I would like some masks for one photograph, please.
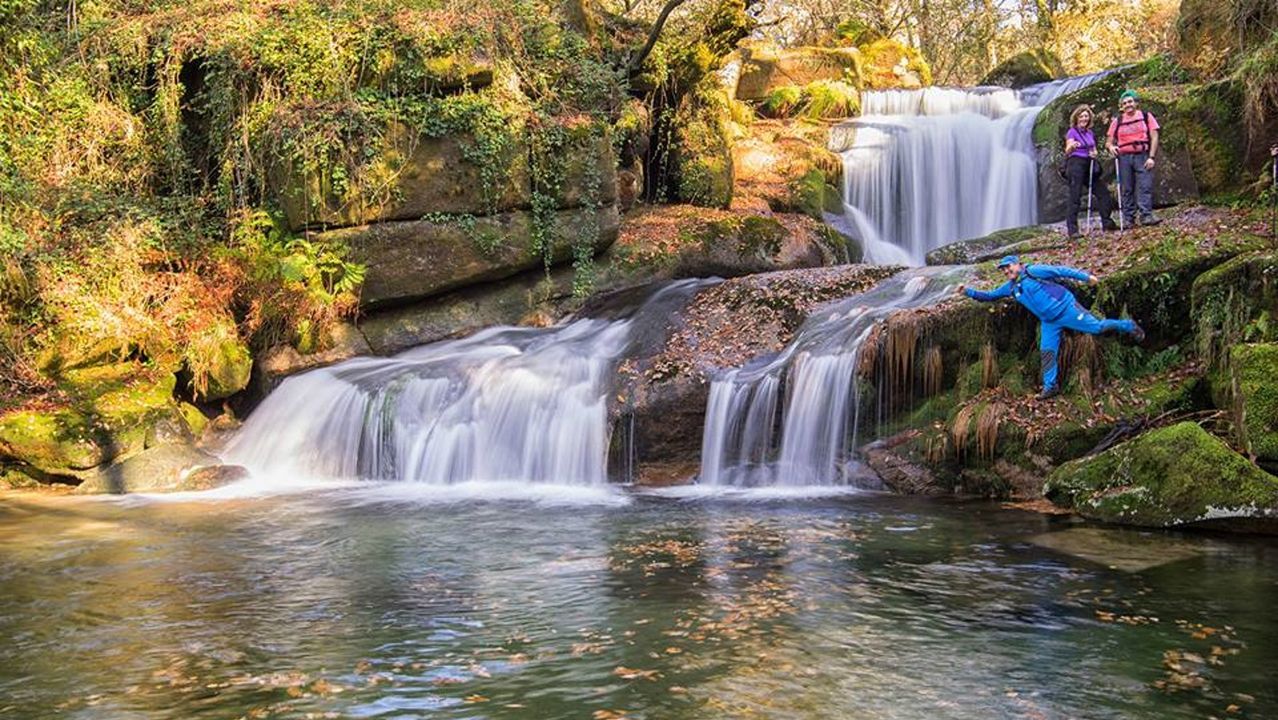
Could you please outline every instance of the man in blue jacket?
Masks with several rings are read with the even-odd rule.
[[[1130,334],[1140,343],[1144,338],[1144,331],[1132,320],[1101,320],[1083,308],[1068,289],[1054,281],[1058,279],[1069,279],[1096,285],[1098,281],[1097,277],[1081,270],[1060,266],[1022,264],[1017,256],[1010,255],[1001,259],[997,265],[1008,279],[1004,284],[989,292],[959,286],[958,292],[981,302],[989,302],[1012,296],[1040,319],[1040,345],[1043,380],[1043,389],[1037,398],[1047,399],[1059,394],[1057,358],[1062,330],[1067,329],[1094,335],[1113,330]]]

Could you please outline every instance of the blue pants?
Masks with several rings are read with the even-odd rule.
[[[1153,172],[1145,169],[1144,165],[1149,153],[1141,153],[1119,154],[1118,159],[1118,171],[1121,188],[1121,209],[1123,217],[1128,225],[1133,224],[1138,210],[1142,220],[1153,218]]]
[[[1054,320],[1040,322],[1040,348],[1043,378],[1043,387],[1044,391],[1057,387],[1058,375],[1058,355],[1062,331],[1066,329],[1093,335],[1113,330],[1125,333],[1133,333],[1136,324],[1131,319],[1117,320],[1101,320],[1077,303],[1072,308]]]

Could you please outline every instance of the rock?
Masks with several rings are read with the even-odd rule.
[[[144,444],[147,449],[161,445],[190,444],[196,440],[195,435],[189,426],[183,412],[177,411],[170,415],[162,417],[149,427],[146,434]]]
[[[1058,222],[1065,218],[1068,188],[1055,169],[1063,153],[1063,139],[1068,127],[1069,115],[1078,104],[1091,104],[1098,115],[1093,127],[1102,146],[1118,97],[1124,89],[1132,87],[1141,94],[1141,108],[1156,117],[1160,124],[1160,148],[1155,172],[1154,201],[1156,208],[1198,199],[1199,191],[1186,136],[1187,121],[1176,111],[1171,97],[1143,83],[1142,65],[1114,72],[1083,89],[1061,97],[1048,104],[1037,117],[1033,132],[1038,168],[1038,219],[1040,223]],[[1103,161],[1106,182],[1112,193],[1118,192],[1113,179],[1113,159],[1106,157]]]
[[[1019,254],[1063,246],[1065,240],[1055,229],[1042,226],[1002,229],[984,237],[952,243],[930,251],[926,256],[926,265],[959,265],[974,264],[997,259],[1009,254]]]
[[[98,469],[76,488],[75,494],[117,494],[147,492],[169,492],[206,490],[246,477],[247,471],[237,466],[222,466],[218,458],[189,445],[169,444],[154,447],[125,460]]]
[[[1264,2],[1242,5],[1214,0],[1181,0],[1177,28],[1176,60],[1202,77],[1215,77],[1226,69],[1229,63],[1271,37],[1271,30],[1278,22],[1278,7]],[[1246,21],[1240,22],[1239,13],[1245,13]]]
[[[539,300],[549,297],[566,297],[572,295],[572,268],[553,270],[549,283],[544,271],[531,271],[497,282],[480,284],[403,307],[374,312],[364,317],[359,327],[374,354],[391,355],[419,345],[464,335],[489,326],[517,324],[537,306]]]
[[[1219,407],[1230,407],[1229,349],[1240,342],[1278,342],[1278,326],[1268,319],[1278,317],[1278,252],[1265,250],[1241,254],[1197,276],[1191,287],[1192,305],[1190,315],[1194,319],[1198,353],[1207,361],[1213,382],[1213,395]]]
[[[1066,463],[1051,473],[1044,490],[1046,496],[1060,506],[1071,507],[1085,518],[1148,527],[1172,527],[1205,522],[1221,529],[1237,529],[1278,531],[1278,479],[1259,469],[1195,423],[1185,422],[1152,431],[1094,456]]]
[[[26,489],[39,487],[49,481],[40,479],[49,477],[28,466],[16,465],[0,465],[0,490]]]
[[[932,83],[932,74],[929,66],[919,50],[889,38],[883,38],[860,47],[862,74],[862,87],[869,89],[918,89]]]
[[[307,370],[340,362],[357,356],[373,354],[373,350],[360,330],[350,323],[338,323],[330,329],[322,345],[326,349],[304,355],[289,345],[276,346],[262,354],[257,360],[256,391],[263,396],[271,391],[286,377]]]
[[[999,64],[982,79],[979,84],[1018,88],[1062,78],[1066,73],[1059,59],[1054,52],[1045,48],[1036,48],[1018,53]]]
[[[1272,463],[1278,462],[1278,343],[1235,345],[1230,352],[1230,369],[1232,380],[1233,409],[1237,434],[1244,450],[1263,462]]]
[[[208,419],[198,408],[188,403],[179,403],[178,410],[187,424],[186,425],[190,432],[195,438],[199,438],[203,434],[209,423]]]
[[[221,339],[210,346],[203,345],[188,350],[187,365],[194,375],[194,393],[197,399],[203,402],[210,402],[225,399],[245,389],[250,381],[253,365],[253,358],[247,345],[240,340],[233,324],[227,321],[227,329],[219,334]],[[201,353],[199,358],[188,357],[192,352]]]
[[[686,97],[677,112],[674,121],[674,138],[670,151],[670,165],[672,169],[675,200],[699,206],[725,208],[732,202],[735,173],[729,127],[730,117],[727,94],[711,81],[707,87],[700,89]]]
[[[736,187],[733,193],[738,200],[756,197],[762,199],[772,211],[783,213],[803,213],[821,221],[824,212],[843,213],[841,195],[837,186],[841,183],[842,159],[826,148],[829,141],[829,132],[825,127],[803,122],[775,120],[760,120],[751,124],[747,136],[733,143],[733,159]]]
[[[368,309],[409,302],[473,284],[501,279],[541,265],[546,261],[533,248],[532,239],[537,228],[530,212],[519,211],[490,217],[441,222],[426,220],[381,223],[320,233],[320,241],[347,244],[353,259],[367,266],[361,301],[364,308]],[[617,238],[619,218],[615,205],[607,205],[596,211],[583,208],[556,212],[546,230],[552,239],[551,261],[557,263],[572,259],[576,243],[589,241],[595,253],[608,247]]]
[[[775,218],[760,216],[733,216],[721,220],[706,222],[694,231],[698,241],[682,248],[675,261],[671,276],[678,278],[719,276],[734,277],[771,270],[818,266],[822,264],[821,254],[814,248],[791,249],[790,257],[785,257],[786,241],[790,234],[785,226]]]
[[[306,226],[349,227],[389,221],[413,221],[430,215],[485,216],[532,208],[532,173],[529,166],[530,149],[522,127],[512,127],[508,146],[500,158],[487,160],[500,165],[501,171],[494,174],[468,159],[468,149],[476,142],[470,135],[425,136],[396,123],[386,133],[384,154],[364,174],[368,183],[391,183],[378,194],[379,202],[363,202],[354,188],[338,198],[316,174],[303,179],[286,170],[277,179],[277,193],[291,229],[298,230]],[[606,206],[616,203],[616,160],[609,137],[584,135],[571,140],[562,152],[565,164],[557,205],[559,209],[577,208],[587,204]]]
[[[908,434],[870,445],[862,450],[861,458],[879,477],[886,486],[895,493],[911,495],[937,495],[948,494],[947,490],[939,484],[933,473],[927,468],[896,453],[893,448],[901,442],[912,438]]]
[[[88,368],[67,372],[63,385],[69,397],[65,405],[47,410],[17,410],[0,415],[0,459],[9,458],[51,475],[71,476],[117,458],[142,450],[150,427],[159,420],[172,417],[176,410],[172,397],[177,379],[170,373],[152,375],[133,362]]]
[[[771,92],[783,86],[803,86],[818,80],[843,81],[859,86],[861,81],[860,62],[860,51],[854,48],[797,47],[784,49],[760,48],[742,50],[743,61],[741,73],[736,85],[736,99],[746,101],[762,101]]]

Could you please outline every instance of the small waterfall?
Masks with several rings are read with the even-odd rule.
[[[847,483],[848,462],[862,435],[862,399],[856,373],[863,349],[877,324],[894,311],[934,304],[953,289],[947,281],[954,269],[924,268],[897,275],[865,293],[838,302],[811,316],[798,332],[793,342],[779,353],[726,372],[713,380],[709,395],[703,439],[699,480],[702,485],[791,487]]]
[[[664,319],[672,298],[685,297],[705,285],[705,281],[682,281],[656,292],[634,315],[613,319],[582,319],[549,329],[496,327],[463,339],[426,345],[390,358],[360,358],[286,379],[255,411],[226,448],[225,460],[247,466],[257,475],[285,480],[300,478],[399,480],[438,485],[499,481],[600,487],[607,482],[608,419],[607,402],[617,362],[632,342],[632,331],[645,314]]]
[[[1037,170],[1032,139],[1033,123],[1043,107],[1055,99],[1086,86],[1108,73],[1098,73],[1032,86],[1019,91],[989,87],[968,89],[936,88],[867,92],[862,95],[862,117],[844,124],[831,138],[831,148],[842,153],[844,212],[842,227],[862,241],[867,262],[921,265],[927,252],[954,241],[982,236],[1000,229],[1034,224],[1037,219]]]

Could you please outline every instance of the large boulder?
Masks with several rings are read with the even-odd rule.
[[[984,237],[950,243],[927,253],[926,258],[926,265],[957,265],[972,264],[994,260],[1009,254],[1019,254],[1047,249],[1060,245],[1062,238],[1058,232],[1051,228],[1040,226],[1027,226],[996,231]]]
[[[344,227],[389,221],[407,221],[435,215],[482,216],[532,208],[534,173],[530,165],[531,150],[522,128],[512,128],[502,148],[491,150],[494,157],[478,157],[474,150],[478,140],[468,133],[431,137],[401,124],[392,124],[385,133],[382,153],[365,168],[358,181],[344,181],[339,188],[330,171],[282,169],[276,173],[277,193],[290,227],[296,230],[310,226]],[[557,154],[564,164],[558,183],[557,205],[561,210],[587,205],[604,206],[616,201],[616,160],[607,135],[583,133],[569,141]]]
[[[932,83],[932,76],[930,67],[918,49],[889,38],[883,38],[859,47],[862,63],[862,87],[869,89],[918,89]]]
[[[1264,463],[1278,464],[1278,343],[1234,345],[1230,354],[1230,373],[1235,427],[1244,450]]]
[[[213,489],[248,477],[248,472],[243,467],[222,465],[218,458],[188,445],[180,444],[167,444],[151,448],[125,460],[100,468],[85,479],[75,490],[75,494],[109,494],[194,491]]]
[[[534,247],[533,238],[544,233],[550,243],[549,262],[553,264],[573,258],[577,245],[588,242],[591,255],[608,247],[617,238],[619,218],[615,204],[596,209],[586,208],[558,211],[552,215],[547,227],[540,227],[532,212],[518,211],[489,217],[461,219],[453,218],[380,223],[331,231],[320,235],[321,241],[342,243],[350,248],[351,258],[368,266],[360,302],[365,309],[400,304],[474,284],[504,278],[546,263],[547,259]]]
[[[253,364],[253,358],[247,345],[240,339],[234,322],[228,316],[205,332],[203,341],[194,343],[186,351],[186,366],[193,376],[193,391],[196,398],[204,402],[210,402],[225,399],[245,389],[249,385]]]
[[[1110,121],[1116,111],[1118,97],[1126,88],[1135,88],[1141,95],[1141,108],[1154,116],[1160,124],[1160,147],[1154,177],[1154,205],[1159,208],[1199,198],[1199,189],[1189,148],[1188,129],[1190,123],[1178,112],[1174,99],[1175,89],[1157,88],[1145,82],[1141,65],[1114,72],[1084,88],[1051,101],[1038,115],[1033,131],[1038,171],[1038,219],[1040,223],[1058,222],[1065,219],[1068,187],[1055,170],[1063,154],[1063,140],[1069,126],[1069,114],[1080,104],[1091,104],[1097,114],[1093,127],[1101,146]],[[1104,156],[1100,161],[1105,173],[1104,181],[1113,193],[1118,191],[1113,179],[1114,159]]]
[[[32,409],[16,410],[0,415],[0,459],[11,459],[50,475],[73,477],[86,470],[142,450],[152,427],[165,418],[185,422],[172,397],[176,381],[172,373],[153,375],[131,362],[117,365],[87,368],[69,372],[64,380],[67,403],[50,409]]]
[[[736,86],[736,98],[745,101],[760,101],[779,88],[789,86],[804,86],[817,80],[836,80],[848,82],[856,86],[860,86],[860,52],[854,48],[798,47],[789,49],[751,48],[743,50],[741,71]]]
[[[1278,315],[1278,251],[1262,250],[1239,255],[1199,275],[1191,286],[1191,315],[1195,322],[1198,354],[1206,361],[1213,380],[1213,393],[1221,407],[1229,406],[1229,349],[1242,342],[1278,342],[1278,325],[1270,321]]]
[[[981,85],[989,85],[1020,88],[1057,79],[1065,76],[1065,71],[1060,60],[1053,51],[1046,48],[1036,48],[1021,52],[1005,60],[988,73],[980,82]]]
[[[700,88],[685,97],[674,117],[673,142],[669,151],[674,181],[673,193],[676,200],[704,207],[726,208],[732,203],[735,174],[732,146],[731,119],[726,93],[715,83],[705,80]]]
[[[339,323],[328,330],[321,350],[309,353],[301,353],[292,346],[285,344],[272,347],[260,355],[255,364],[256,371],[256,394],[264,396],[272,390],[286,377],[307,370],[340,362],[357,356],[374,354],[365,336],[353,324]]]
[[[1101,521],[1149,527],[1172,527],[1196,523],[1208,523],[1227,529],[1278,531],[1278,478],[1264,472],[1195,423],[1185,422],[1152,431],[1094,456],[1066,463],[1052,472],[1045,487],[1045,495],[1058,505],[1069,507],[1085,517]]]

